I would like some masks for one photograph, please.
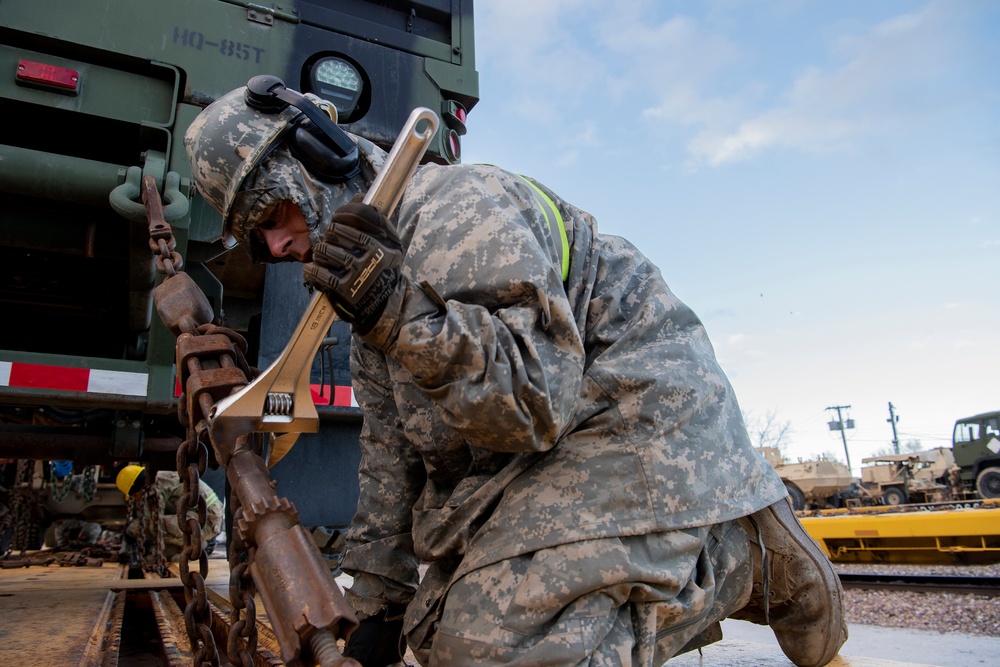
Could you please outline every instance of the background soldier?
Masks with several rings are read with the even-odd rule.
[[[177,510],[177,503],[183,494],[183,483],[176,471],[158,471],[153,484],[159,499],[160,509],[159,523],[164,543],[164,557],[169,560],[178,556],[184,543]],[[224,520],[224,505],[209,485],[200,479],[199,492],[207,505],[206,523],[201,526],[203,540],[207,553],[212,553],[215,543],[215,539],[221,532]],[[121,469],[116,478],[116,485],[125,495],[127,500],[131,497],[136,498],[143,490],[146,483],[146,468],[136,465],[129,465]],[[152,529],[147,518],[147,535],[142,537],[138,519],[134,519],[126,528],[128,535],[141,543],[152,538]],[[188,516],[197,520],[197,506],[188,510]]]

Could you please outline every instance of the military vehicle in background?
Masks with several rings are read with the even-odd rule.
[[[862,486],[881,504],[892,505],[1000,498],[1000,411],[993,411],[957,420],[954,427],[951,448],[943,447],[913,453],[870,457],[862,460]]]
[[[875,501],[887,505],[900,505],[910,503],[928,503],[954,500],[949,476],[955,464],[951,449],[941,447],[918,452],[869,457],[862,459],[861,484]]]
[[[785,485],[796,511],[845,507],[850,499],[859,498],[862,494],[846,465],[823,458],[802,462],[787,462],[776,447],[759,447],[757,449],[778,473]]]
[[[152,312],[152,289],[162,278],[156,269],[139,181],[154,179],[185,270],[207,296],[218,322],[247,338],[249,363],[263,369],[280,354],[309,302],[298,265],[254,266],[244,250],[224,251],[220,218],[194,191],[183,146],[184,131],[204,106],[258,74],[274,74],[292,88],[332,101],[344,128],[388,149],[413,108],[426,105],[443,120],[426,158],[441,163],[459,162],[467,113],[478,101],[478,77],[474,61],[472,0],[283,0],[280,4],[239,0],[3,0],[0,6],[0,105],[5,121],[0,128],[0,311],[0,468],[13,510],[0,520],[0,530],[29,521],[27,535],[58,515],[76,515],[97,520],[121,510],[121,495],[114,487],[114,465],[139,460],[161,469],[174,468],[174,454],[185,433],[176,416],[178,393],[174,337]],[[347,325],[336,322],[317,357],[311,380],[323,427],[321,433],[304,435],[272,472],[284,495],[295,504],[305,526],[345,526],[356,507],[361,418],[350,388]],[[221,469],[213,485],[225,484]]]
[[[952,451],[954,462],[958,469],[959,482],[964,496],[988,499],[1000,498],[1000,411],[993,411],[957,420],[953,430]]]

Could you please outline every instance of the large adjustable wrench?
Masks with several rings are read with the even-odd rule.
[[[313,360],[335,317],[333,306],[324,293],[317,291],[282,354],[253,382],[215,404],[208,417],[212,442],[234,442],[237,436],[253,432],[269,432],[283,435],[276,437],[266,463],[271,467],[291,448],[300,433],[319,431],[319,417],[310,393],[310,373]],[[388,217],[392,214],[438,127],[438,117],[432,110],[421,107],[412,112],[363,201],[371,205]]]

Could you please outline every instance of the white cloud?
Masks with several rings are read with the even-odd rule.
[[[737,48],[723,35],[710,33],[695,18],[678,14],[668,15],[660,3],[640,0],[613,6],[593,0],[485,0],[476,4],[477,58],[484,86],[491,85],[489,77],[499,77],[507,96],[504,107],[521,118],[576,133],[575,118],[600,116],[611,108],[621,109],[617,121],[632,122],[643,112],[638,100],[662,99],[660,106],[647,111],[651,121],[687,124],[715,117],[720,122],[735,117],[729,101],[706,98],[699,92],[712,77],[741,58]]]
[[[727,337],[727,344],[736,347],[740,347],[747,340],[747,336],[744,334],[732,334]]]
[[[576,150],[572,150],[555,157],[554,163],[560,166],[570,166],[579,163],[580,153]]]
[[[842,64],[826,68],[810,67],[801,72],[787,91],[780,95],[772,106],[729,126],[709,123],[689,142],[689,151],[695,162],[714,166],[747,159],[767,149],[787,148],[809,152],[825,152],[850,146],[854,138],[876,131],[882,132],[915,121],[930,111],[922,93],[935,79],[944,77],[951,59],[952,38],[948,4],[931,3],[919,11],[890,19],[861,34],[847,34],[834,41],[833,52]],[[710,118],[714,107],[708,104]]]
[[[964,10],[956,3],[934,0],[914,11],[868,26],[852,22],[821,27],[829,36],[824,60],[783,73],[787,81],[757,79],[745,65],[757,58],[734,11],[723,21],[710,10],[704,19],[682,4],[683,15],[651,0],[637,0],[612,6],[595,0],[483,0],[476,5],[477,52],[485,86],[503,88],[504,100],[491,102],[522,123],[531,123],[555,134],[559,143],[586,148],[602,145],[594,136],[587,137],[585,121],[614,108],[616,125],[636,120],[650,124],[655,136],[670,135],[685,142],[691,166],[716,166],[751,158],[773,148],[822,153],[851,147],[859,137],[903,128],[934,112],[932,106],[956,103],[947,95],[939,95],[929,104],[928,86],[950,79],[955,59],[955,18]],[[781,6],[792,15],[805,9],[793,3]],[[605,123],[598,128],[602,137],[617,129]]]

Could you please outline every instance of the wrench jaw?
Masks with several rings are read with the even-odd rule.
[[[252,432],[265,432],[287,434],[276,440],[267,464],[272,467],[289,450],[296,439],[293,434],[319,431],[319,419],[310,388],[310,369],[314,358],[335,317],[332,305],[324,294],[318,292],[313,298],[304,316],[282,354],[260,376],[237,392],[217,402],[213,407],[208,418],[212,442],[233,443],[238,436]]]
[[[255,382],[216,403],[208,417],[210,436],[214,449],[217,442],[222,448],[233,442],[240,436],[253,432],[273,433],[277,435],[264,459],[271,468],[292,448],[300,433],[313,433],[319,431],[319,419],[317,410],[311,399],[308,374],[303,374],[305,386],[293,394],[269,392],[273,385]],[[216,451],[217,458],[221,452]]]

